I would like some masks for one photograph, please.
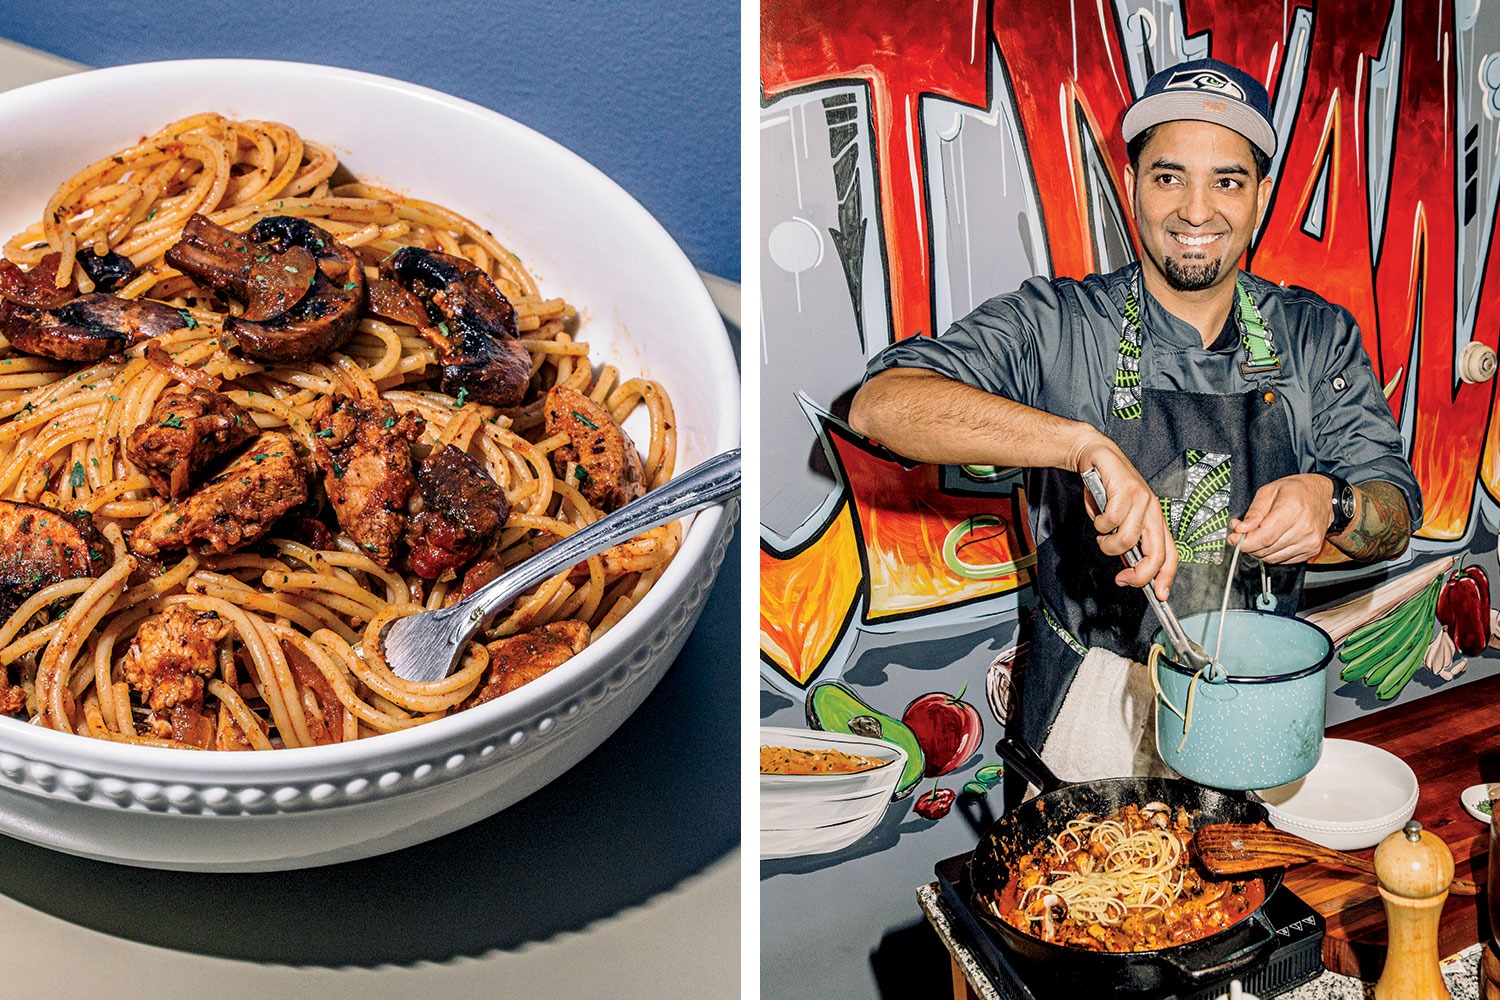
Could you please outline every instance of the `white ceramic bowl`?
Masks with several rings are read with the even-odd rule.
[[[1378,747],[1350,740],[1325,739],[1319,763],[1304,778],[1278,787],[1250,793],[1265,803],[1272,825],[1338,851],[1374,847],[1388,835],[1402,828],[1414,813],[1419,793],[1417,778],[1409,766],[1398,757]]]
[[[578,307],[594,354],[664,382],[672,393],[679,425],[679,470],[738,445],[738,372],[723,324],[694,268],[659,224],[623,190],[577,156],[516,122],[460,99],[394,80],[341,69],[266,61],[212,60],[145,64],[83,73],[0,94],[0,240],[36,219],[54,187],[88,163],[198,110],[281,121],[334,148],[353,173],[452,207],[491,229],[525,259],[547,294],[564,296]],[[207,871],[286,869],[366,857],[429,840],[499,811],[551,781],[601,743],[642,702],[679,652],[700,612],[731,534],[734,507],[697,514],[673,563],[641,604],[584,653],[518,691],[435,723],[346,745],[252,753],[199,753],[97,742],[0,717],[0,833],[78,855],[142,866]]]
[[[854,844],[878,824],[892,796],[906,762],[906,752],[895,745],[864,736],[791,728],[763,727],[760,732],[761,746],[783,746],[795,749],[832,749],[888,761],[883,767],[846,774],[760,775],[761,859],[770,859],[831,853]]]

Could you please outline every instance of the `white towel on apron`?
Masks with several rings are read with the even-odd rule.
[[[1124,776],[1177,776],[1160,758],[1155,749],[1155,719],[1153,687],[1146,667],[1102,647],[1090,648],[1064,698],[1057,717],[1040,752],[1044,762],[1061,779],[1072,782]]]

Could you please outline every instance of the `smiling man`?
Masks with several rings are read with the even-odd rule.
[[[1276,139],[1264,86],[1233,66],[1207,58],[1159,71],[1122,119],[1129,160],[1122,181],[1138,230],[1140,262],[1086,279],[1032,279],[1015,292],[989,300],[938,338],[912,337],[875,356],[849,415],[853,427],[906,457],[925,462],[1025,467],[1036,510],[1038,612],[1021,686],[1020,733],[1050,761],[1110,760],[1091,750],[1053,746],[1055,739],[1088,742],[1091,720],[1120,717],[1099,692],[1123,691],[1134,679],[1114,667],[1145,659],[1157,625],[1139,589],[1150,584],[1180,615],[1219,608],[1235,544],[1243,547],[1230,603],[1237,608],[1257,606],[1264,563],[1278,613],[1297,611],[1305,563],[1311,559],[1373,561],[1400,555],[1421,512],[1420,493],[1352,315],[1308,290],[1271,284],[1238,268],[1270,200]],[[1105,512],[1085,499],[1080,473],[1097,470],[1108,494]],[[1142,558],[1128,569],[1120,557],[1138,545]],[[1141,719],[1140,706],[1126,706],[1125,717]]]

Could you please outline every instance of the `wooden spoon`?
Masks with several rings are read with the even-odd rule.
[[[1231,875],[1310,862],[1316,862],[1342,866],[1375,876],[1375,866],[1373,862],[1318,844],[1291,833],[1257,825],[1255,824],[1207,824],[1195,832],[1194,843],[1198,856],[1209,871],[1221,875]],[[1454,879],[1448,889],[1452,894],[1475,895],[1479,888],[1469,880]]]

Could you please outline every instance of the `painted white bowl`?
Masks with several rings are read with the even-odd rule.
[[[1419,792],[1417,777],[1408,765],[1398,757],[1378,747],[1350,740],[1325,739],[1318,764],[1304,778],[1281,786],[1251,793],[1265,803],[1272,825],[1324,846],[1345,851],[1374,847],[1410,820],[1415,810]]]
[[[310,65],[246,60],[204,60],[135,65],[69,76],[0,94],[0,240],[37,218],[55,186],[84,166],[172,121],[199,111],[282,121],[332,147],[355,174],[452,207],[482,223],[524,258],[547,294],[564,296],[578,307],[594,354],[664,382],[672,393],[679,425],[679,470],[738,445],[739,378],[723,323],[691,264],[661,226],[621,188],[573,153],[512,120],[449,95],[374,75]],[[731,534],[735,507],[698,513],[677,557],[643,602],[580,656],[513,693],[436,723],[343,745],[252,753],[201,753],[98,742],[0,717],[0,833],[73,854],[139,866],[206,871],[274,870],[353,860],[424,842],[502,810],[564,773],[611,734],[647,696],[679,652],[702,608]]]
[[[761,859],[770,859],[831,853],[852,845],[874,828],[886,810],[906,762],[906,752],[893,744],[863,736],[792,728],[764,727],[760,730],[760,746],[781,746],[797,749],[832,749],[890,762],[881,767],[847,774],[775,775],[760,775],[760,799]]]

